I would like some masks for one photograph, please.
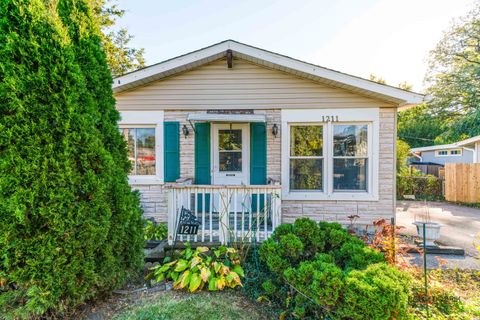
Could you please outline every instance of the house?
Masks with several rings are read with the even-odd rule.
[[[480,135],[479,135],[463,140],[456,143],[456,145],[463,148],[463,149],[473,153],[472,160],[471,162],[476,163],[480,163]]]
[[[410,151],[413,157],[408,163],[425,173],[432,174],[432,170],[435,168],[442,167],[447,163],[480,163],[480,136],[476,136],[471,138],[450,144],[438,145],[424,147],[412,148]]]
[[[358,224],[370,225],[374,220],[393,217],[395,210],[395,171],[396,111],[399,106],[422,102],[423,95],[380,84],[234,41],[228,40],[115,78],[113,86],[117,108],[121,114],[120,128],[128,143],[128,150],[133,166],[129,179],[132,186],[140,191],[145,215],[160,221],[168,221],[170,242],[178,229],[178,215],[182,207],[190,209],[201,223],[197,236],[180,236],[180,240],[227,242],[242,239],[262,241],[282,222],[290,222],[299,217],[309,217],[318,221],[336,221],[348,225],[350,215],[358,215]]]

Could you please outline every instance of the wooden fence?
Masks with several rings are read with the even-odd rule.
[[[448,201],[471,203],[480,203],[480,163],[460,163],[456,164],[452,163],[447,163],[445,167],[445,199]]]

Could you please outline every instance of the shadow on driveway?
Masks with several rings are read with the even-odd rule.
[[[452,204],[444,202],[432,201],[422,202],[424,201],[397,201],[396,217],[397,225],[406,227],[400,233],[410,235],[416,235],[416,228],[412,223],[416,220],[422,221],[426,214],[427,210],[430,216],[430,221],[442,224],[441,236],[438,242],[443,245],[460,247],[465,249],[465,254],[472,257],[476,257],[479,253],[473,243],[480,244],[480,208],[474,208]]]

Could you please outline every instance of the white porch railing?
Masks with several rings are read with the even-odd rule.
[[[168,205],[168,239],[170,245],[175,241],[210,242],[220,242],[224,244],[231,242],[262,241],[268,238],[276,227],[280,224],[281,214],[281,186],[275,185],[222,186],[217,185],[175,185],[169,186]],[[179,216],[182,206],[192,212],[201,223],[197,235],[193,236],[179,235],[175,237]]]

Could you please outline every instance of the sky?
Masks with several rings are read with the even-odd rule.
[[[425,89],[423,80],[426,72],[429,51],[433,49],[454,19],[467,13],[473,7],[473,0],[278,0],[207,1],[165,0],[119,0],[118,5],[127,12],[118,22],[118,27],[126,27],[135,38],[130,42],[133,47],[144,48],[147,66],[152,64],[214,44],[227,39],[231,39],[339,71],[366,78],[373,74],[386,80],[388,84],[397,86],[401,82],[405,81],[413,85],[413,89],[420,92]]]

